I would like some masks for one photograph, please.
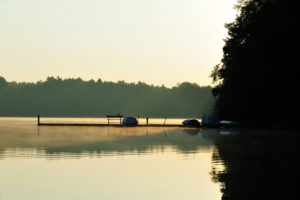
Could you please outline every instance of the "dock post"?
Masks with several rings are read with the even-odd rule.
[[[38,125],[40,125],[40,116],[38,114],[37,119],[38,121]]]
[[[148,127],[148,117],[146,117],[146,123]]]

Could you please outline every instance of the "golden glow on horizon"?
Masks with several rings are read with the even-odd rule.
[[[179,82],[189,81],[208,86],[211,82],[209,75],[213,67],[221,61],[223,40],[227,34],[223,24],[233,20],[235,15],[234,5],[237,0],[131,0],[127,1],[117,0],[106,1],[100,0],[29,0],[25,1],[17,0],[0,0],[0,23],[1,27],[0,38],[0,76],[4,77],[9,81],[33,81],[44,80],[48,76],[59,76],[63,78],[72,77],[80,77],[86,80],[91,79],[98,79],[114,81],[123,80],[130,82],[142,81],[161,85],[172,86]]]

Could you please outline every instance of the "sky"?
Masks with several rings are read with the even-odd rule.
[[[234,20],[236,12],[233,8],[237,0],[84,0],[0,0],[0,73],[7,81],[30,82],[44,80],[49,76],[59,76],[63,78],[80,77],[85,80],[98,79],[109,81],[123,80],[127,82],[135,82],[142,81],[150,84],[167,86],[171,87],[185,81],[194,82],[200,85],[211,85],[209,75],[215,65],[219,63],[222,57],[222,49],[227,32],[223,25]]]

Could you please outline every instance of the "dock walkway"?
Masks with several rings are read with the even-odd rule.
[[[40,117],[38,114],[37,121],[37,125],[40,126],[86,126],[103,127],[125,127],[127,126],[123,126],[120,122],[120,124],[113,124],[109,123],[109,122],[105,124],[87,123],[41,123],[40,121]],[[167,124],[163,123],[165,124],[139,124],[135,127],[183,127],[183,125],[177,124]],[[122,116],[117,116],[118,118]]]

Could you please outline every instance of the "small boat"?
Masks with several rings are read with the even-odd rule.
[[[134,127],[138,125],[138,122],[136,118],[129,116],[125,116],[123,119],[122,124],[123,126],[127,126]]]
[[[184,120],[182,123],[184,127],[201,127],[201,125],[199,121],[195,119],[187,119],[189,120]]]
[[[207,114],[203,116],[202,119],[201,123],[203,127],[214,128],[219,128],[220,126],[220,122],[219,118],[216,117],[216,116],[209,114]]]
[[[240,123],[235,121],[221,120],[219,124],[220,124],[220,127],[229,128],[235,128],[240,127],[241,124]]]

